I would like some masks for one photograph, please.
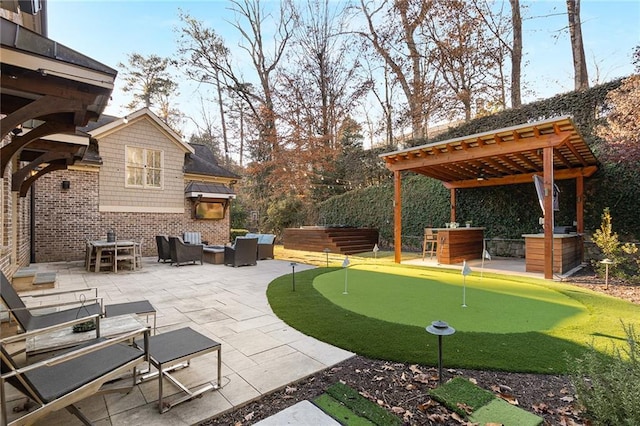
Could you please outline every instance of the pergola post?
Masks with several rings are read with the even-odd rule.
[[[395,263],[401,263],[402,237],[402,222],[401,217],[402,213],[401,192],[401,171],[396,170],[394,173],[394,259]]]
[[[450,209],[450,222],[456,222],[456,189],[451,187],[450,192],[450,198],[451,202]]]
[[[553,262],[554,258],[553,247],[554,220],[553,199],[553,189],[554,185],[553,170],[553,147],[548,147],[543,149],[543,172],[544,194],[544,273],[545,279],[553,279]]]
[[[584,196],[584,177],[579,175],[576,179],[576,231],[578,235],[580,235],[581,240],[580,247],[580,257],[581,261],[584,261]]]

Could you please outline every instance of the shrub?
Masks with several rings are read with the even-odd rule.
[[[611,271],[612,275],[627,280],[640,282],[640,257],[638,257],[638,249],[636,245],[629,243],[621,244],[618,238],[618,234],[613,231],[611,216],[609,208],[605,208],[602,217],[602,221],[600,229],[596,230],[593,235],[593,240],[597,247],[601,250],[604,257],[614,261],[614,267]],[[597,260],[593,260],[594,269],[601,275],[605,274],[605,267]]]
[[[246,229],[233,229],[233,227],[230,231],[230,241],[233,242],[235,241],[236,237],[240,236],[244,236],[250,231]]]
[[[571,381],[576,391],[578,402],[583,406],[586,416],[592,420],[596,425],[640,425],[640,336],[635,331],[633,327],[623,325],[627,338],[628,347],[616,349],[612,357],[605,356],[597,351],[592,347],[579,359],[570,359],[569,368]]]

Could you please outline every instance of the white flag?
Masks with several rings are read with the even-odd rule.
[[[471,273],[471,269],[466,262],[467,261],[463,261],[462,275],[465,276],[469,275]]]
[[[379,249],[377,243],[374,245],[373,252],[376,253],[380,250]]]
[[[350,263],[348,256],[346,257],[345,258],[343,262],[342,265],[343,269],[344,268],[348,267]]]
[[[484,259],[491,260],[491,256],[487,250],[484,250],[483,255]]]

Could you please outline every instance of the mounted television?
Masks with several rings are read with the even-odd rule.
[[[199,202],[195,203],[195,208],[194,210],[196,219],[211,220],[224,219],[225,215],[226,207],[226,201],[207,201],[205,202]]]

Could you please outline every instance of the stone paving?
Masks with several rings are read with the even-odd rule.
[[[157,380],[152,380],[140,384],[127,394],[109,394],[87,398],[76,406],[97,425],[192,425],[234,408],[347,359],[355,354],[332,346],[305,335],[290,327],[273,314],[266,297],[267,286],[274,278],[291,272],[290,262],[275,260],[258,261],[258,265],[235,268],[214,264],[175,266],[155,262],[155,258],[145,258],[142,269],[136,271],[102,272],[86,272],[81,262],[69,262],[34,264],[41,272],[55,271],[57,275],[57,288],[62,290],[90,287],[96,287],[105,305],[144,299],[149,300],[157,310],[158,333],[188,326],[222,344],[222,388],[181,404],[161,415],[157,409]],[[175,376],[189,387],[216,381],[216,352],[192,359],[190,367],[176,372]],[[59,410],[37,423],[46,426],[61,425],[69,426],[81,423],[65,410]],[[179,390],[166,382],[165,396]],[[296,272],[313,267],[298,263]],[[17,396],[14,392],[9,395],[9,400]]]

